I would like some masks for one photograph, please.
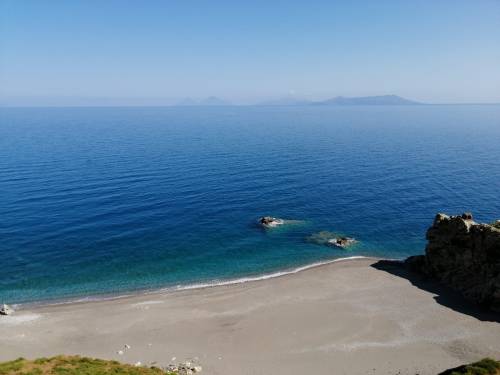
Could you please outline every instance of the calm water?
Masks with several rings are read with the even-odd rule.
[[[97,295],[254,276],[334,258],[359,255],[401,258],[424,251],[426,230],[437,211],[456,213],[471,210],[481,222],[500,218],[500,106],[419,106],[407,107],[265,107],[0,109],[0,302],[21,302]],[[322,230],[354,236],[361,242],[350,250],[335,249],[308,242],[306,237]],[[270,231],[263,231],[253,223],[262,214],[303,221],[298,224]]]

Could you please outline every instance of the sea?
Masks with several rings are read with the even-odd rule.
[[[358,256],[398,259],[425,252],[426,232],[438,212],[453,214],[471,211],[478,222],[491,222],[500,218],[500,105],[416,105],[408,106],[241,106],[0,108],[0,304],[52,303],[103,298],[161,290],[172,290],[247,281],[278,276],[322,263]],[[358,242],[346,249],[328,246],[327,239],[337,236],[354,237]],[[285,219],[285,225],[266,230],[258,225],[258,218],[266,215]]]

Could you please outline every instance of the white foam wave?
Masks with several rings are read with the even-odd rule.
[[[350,260],[361,259],[370,259],[369,257],[361,256],[351,256],[322,262],[318,262],[303,266],[288,270],[271,273],[258,276],[252,276],[229,280],[213,281],[205,283],[197,283],[183,286],[179,285],[173,288],[164,288],[159,291],[183,290],[200,289],[212,287],[232,285],[265,280],[284,276],[294,274],[313,268],[333,263]]]
[[[24,308],[36,306],[50,306],[92,302],[107,301],[142,295],[148,295],[178,291],[200,289],[222,286],[226,286],[245,283],[265,280],[284,276],[294,274],[313,268],[329,264],[346,261],[360,259],[379,259],[377,258],[362,256],[352,256],[323,261],[310,264],[287,270],[281,271],[255,276],[251,276],[227,280],[214,280],[204,283],[197,283],[185,285],[181,285],[151,290],[144,290],[133,293],[121,294],[109,296],[90,296],[77,299],[70,299],[65,301],[32,303],[24,304]]]

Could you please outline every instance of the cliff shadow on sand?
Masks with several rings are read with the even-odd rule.
[[[455,310],[475,317],[480,320],[500,322],[500,222],[485,224],[475,222],[471,213],[465,213],[459,216],[449,216],[441,213],[436,215],[433,224],[428,230],[426,236],[428,242],[424,254],[410,257],[403,262],[379,261],[374,267],[408,279],[413,285],[436,294],[435,300],[439,303]]]
[[[391,274],[408,280],[413,286],[431,293],[435,295],[434,300],[438,303],[457,312],[471,316],[481,321],[495,322],[500,323],[500,314],[466,300],[460,293],[447,286],[440,283],[436,280],[408,269],[403,262],[399,261],[385,260],[379,260],[371,266],[378,270],[387,272]]]

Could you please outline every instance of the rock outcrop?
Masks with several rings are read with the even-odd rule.
[[[500,229],[493,225],[479,224],[473,221],[472,214],[466,213],[460,216],[449,216],[442,214],[437,215],[432,226],[427,230],[427,238],[428,242],[424,255],[411,257],[406,260],[406,264],[412,269],[426,274],[436,279],[458,291],[467,299],[488,307],[495,311],[500,311]]]
[[[267,228],[270,228],[285,224],[283,219],[282,219],[268,216],[262,217],[259,219],[259,223],[263,226]]]
[[[314,233],[305,239],[308,242],[313,243],[318,245],[336,247],[346,249],[358,242],[355,238],[348,237],[332,232],[326,231],[322,231],[320,232]]]
[[[341,248],[346,248],[355,243],[357,241],[353,238],[349,237],[336,237],[331,239],[330,238],[327,242],[328,246],[333,246]]]

